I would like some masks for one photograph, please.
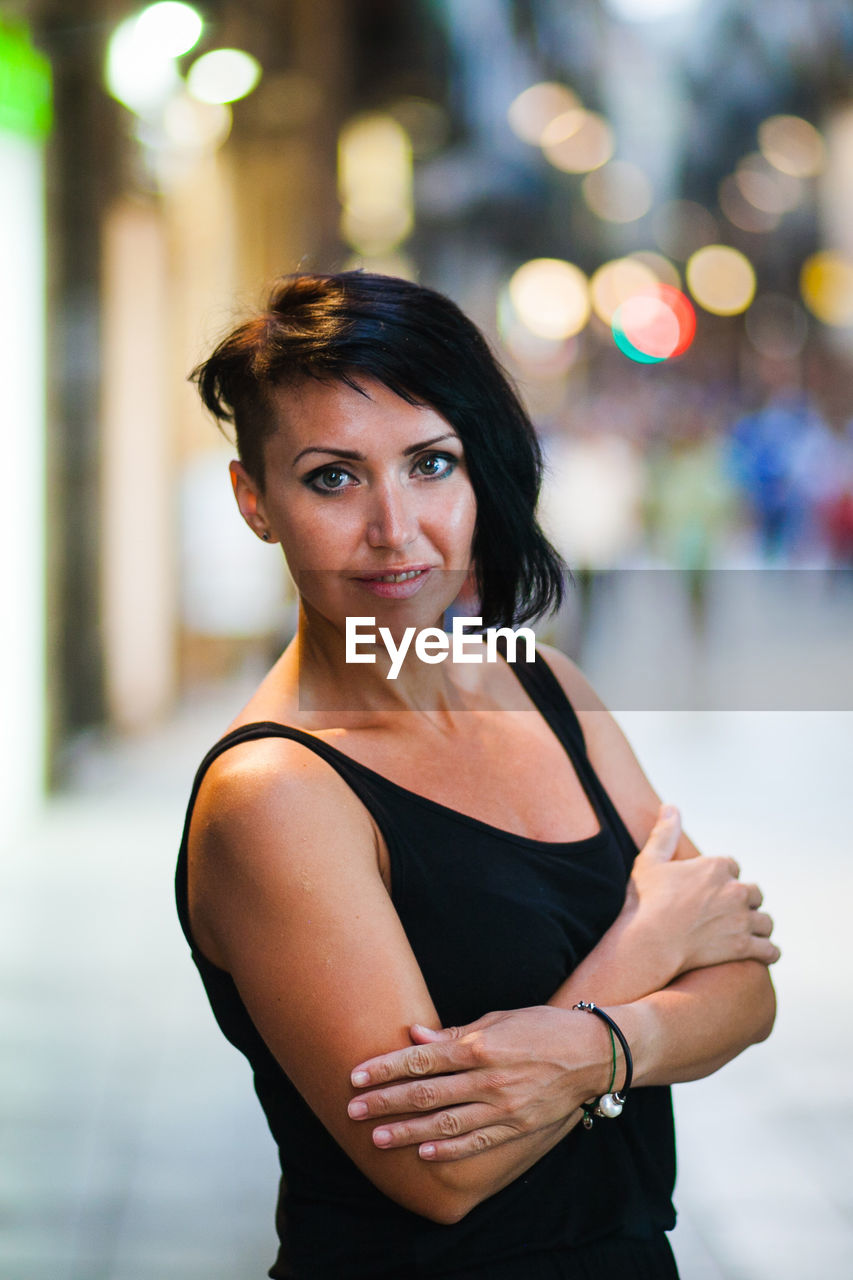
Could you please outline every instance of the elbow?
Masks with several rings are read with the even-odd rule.
[[[392,1196],[405,1208],[439,1225],[451,1226],[460,1222],[485,1197],[476,1190],[459,1184],[456,1177],[457,1170],[454,1164],[428,1166],[428,1176],[421,1181],[417,1187],[412,1187],[406,1196]]]
[[[490,1178],[484,1178],[475,1160],[435,1162],[424,1160],[411,1147],[381,1153],[384,1159],[371,1159],[366,1167],[360,1164],[362,1170],[379,1191],[405,1210],[436,1224],[450,1226],[457,1224],[481,1202],[500,1187]]]
[[[460,1200],[451,1200],[439,1206],[432,1206],[423,1215],[433,1222],[442,1225],[454,1225],[460,1222],[470,1211],[474,1207],[474,1203],[466,1203]]]
[[[479,1202],[480,1198],[473,1195],[443,1184],[437,1179],[426,1191],[417,1197],[417,1203],[408,1205],[413,1211],[433,1222],[442,1225],[451,1226],[460,1222]]]

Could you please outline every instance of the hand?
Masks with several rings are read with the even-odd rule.
[[[354,1069],[351,1079],[355,1087],[370,1087],[349,1103],[348,1114],[357,1121],[399,1116],[374,1130],[373,1141],[383,1149],[418,1144],[421,1158],[436,1161],[458,1160],[543,1129],[569,1131],[580,1118],[580,1103],[606,1090],[611,1068],[610,1042],[598,1021],[575,1012],[543,1006],[489,1014],[466,1026],[435,1031],[415,1025],[409,1030],[415,1046],[376,1057]]]
[[[673,949],[674,976],[698,968],[735,960],[755,959],[769,965],[779,959],[780,951],[769,939],[774,925],[770,916],[759,910],[764,897],[756,884],[739,882],[739,866],[731,857],[673,858],[681,832],[680,814],[671,806],[663,806],[653,831],[635,861],[623,911],[633,918],[633,926],[642,925],[659,946],[662,940]]]

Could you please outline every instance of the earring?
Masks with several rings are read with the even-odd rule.
[[[263,541],[268,543],[270,540],[270,535],[268,530],[264,530],[261,535]]]

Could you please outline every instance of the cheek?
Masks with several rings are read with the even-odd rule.
[[[464,493],[458,495],[452,509],[448,514],[447,525],[458,537],[467,536],[469,543],[473,538],[476,525],[477,511],[476,498],[469,482],[465,487]]]
[[[359,513],[345,501],[307,499],[300,494],[279,508],[276,526],[280,531],[284,552],[289,565],[298,564],[330,567],[342,563],[359,534]]]

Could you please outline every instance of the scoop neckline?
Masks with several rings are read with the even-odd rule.
[[[515,843],[545,852],[549,851],[580,850],[586,846],[592,849],[606,840],[608,833],[601,806],[588,785],[582,771],[569,747],[516,671],[513,672],[536,710],[548,726],[563,749],[587,798],[599,825],[598,831],[589,836],[570,841],[545,841],[521,835],[462,812],[413,790],[398,783],[309,731],[273,720],[253,721],[237,727],[221,739],[220,743],[235,735],[257,728],[273,727],[299,739],[306,739],[362,773],[378,781],[401,795],[434,811],[442,813],[476,829]]]

